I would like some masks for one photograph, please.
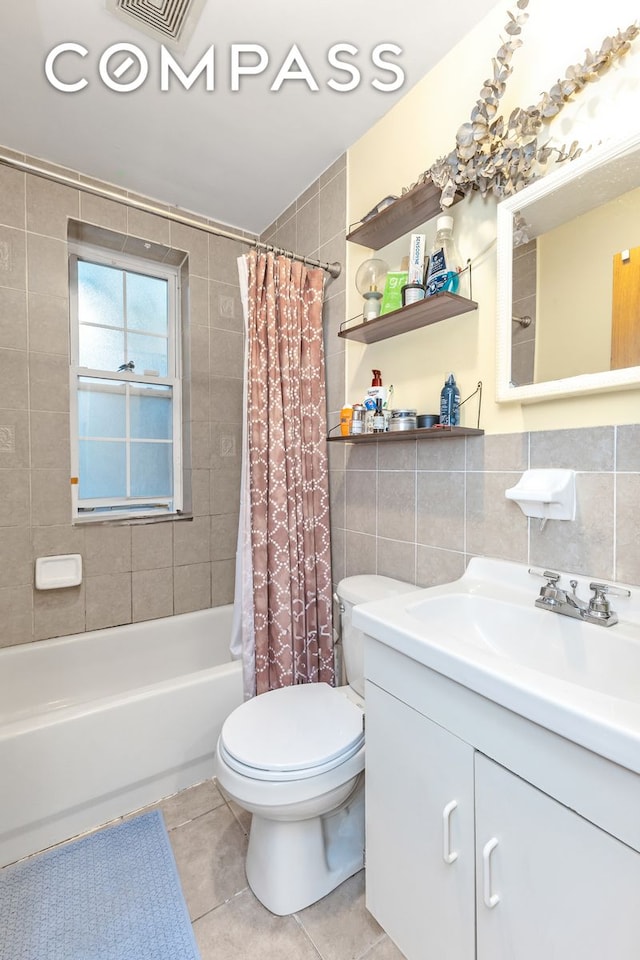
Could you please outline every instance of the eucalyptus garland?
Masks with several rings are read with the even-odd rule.
[[[543,174],[545,166],[552,157],[557,163],[574,159],[584,151],[577,141],[561,147],[553,146],[548,140],[541,145],[539,138],[543,128],[588,84],[599,80],[613,63],[627,52],[640,31],[637,22],[606,38],[596,53],[586,50],[584,62],[568,66],[564,78],[557,80],[534,106],[514,108],[507,120],[497,112],[513,68],[511,64],[515,52],[523,44],[520,35],[529,15],[526,11],[529,0],[517,0],[517,13],[507,12],[508,21],[504,29],[508,39],[503,40],[492,62],[493,76],[485,81],[470,117],[457,131],[455,149],[448,155],[439,159],[408,188],[402,190],[403,195],[419,184],[431,181],[441,189],[441,208],[448,208],[457,196],[477,191],[484,197],[491,194],[499,199],[512,195]]]

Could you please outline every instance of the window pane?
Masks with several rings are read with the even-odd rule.
[[[103,442],[91,440],[80,440],[79,445],[79,499],[91,499],[101,497],[115,497],[126,496],[126,446],[124,442]]]
[[[173,499],[175,459],[180,448],[180,424],[174,424],[175,388],[157,380],[175,375],[174,341],[179,332],[179,316],[176,310],[176,272],[152,263],[146,264],[124,254],[96,253],[97,262],[91,262],[92,251],[79,249],[72,262],[76,269],[77,297],[73,297],[75,332],[78,354],[74,359],[77,420],[74,461],[77,465],[79,509],[94,501],[98,513],[132,508],[144,514],[144,506]],[[134,499],[142,502],[134,507],[130,502]]]
[[[130,421],[131,437],[135,439],[172,439],[172,395],[171,388],[163,386],[153,387],[131,387]]]
[[[172,443],[143,443],[131,442],[131,496],[136,497],[145,497],[149,498],[170,496],[172,492]]]
[[[78,261],[78,306],[80,322],[124,327],[123,297],[123,275],[121,270],[110,267],[82,261]]]
[[[79,365],[85,367],[101,370],[117,371],[127,358],[125,357],[124,332],[79,324]]]
[[[127,326],[131,329],[135,329],[158,334],[166,335],[168,330],[168,285],[166,280],[127,272],[126,277],[127,303]]]
[[[166,377],[168,373],[168,365],[167,354],[168,340],[164,338],[149,336],[129,332],[127,339],[128,343],[128,360],[133,360],[135,364],[135,372],[143,376],[145,370],[152,370],[160,376]]]
[[[125,384],[120,382],[93,381],[82,378],[79,383],[78,400],[78,430],[79,436],[90,437],[117,437],[124,438],[126,433],[125,398]]]

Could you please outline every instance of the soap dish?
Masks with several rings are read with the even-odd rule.
[[[35,571],[35,585],[38,590],[56,589],[80,585],[82,581],[82,558],[80,554],[73,555],[61,555],[36,558]]]

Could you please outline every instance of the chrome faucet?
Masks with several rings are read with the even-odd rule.
[[[552,571],[540,571],[529,569],[531,575],[543,577],[547,582],[541,589],[535,603],[537,607],[591,623],[607,626],[612,626],[618,622],[617,612],[612,611],[607,594],[626,597],[631,595],[629,590],[598,582],[590,582],[589,589],[593,591],[593,596],[587,601],[581,599],[576,593],[578,581],[574,579],[569,581],[570,592],[558,586],[561,575]]]

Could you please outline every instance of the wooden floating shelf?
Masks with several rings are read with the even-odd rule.
[[[444,291],[366,322],[362,322],[352,327],[340,330],[337,336],[369,344],[409,332],[476,309],[478,305],[475,301]]]
[[[400,431],[343,436],[335,436],[326,438],[328,442],[358,443],[385,442],[407,440],[439,440],[470,436],[479,436],[484,435],[484,430],[480,429],[463,427],[431,427]]]
[[[441,190],[431,181],[418,185],[400,197],[390,205],[350,232],[345,239],[378,250],[402,236],[416,226],[422,224],[443,212],[440,202]],[[461,193],[454,198],[454,203],[463,198]]]

